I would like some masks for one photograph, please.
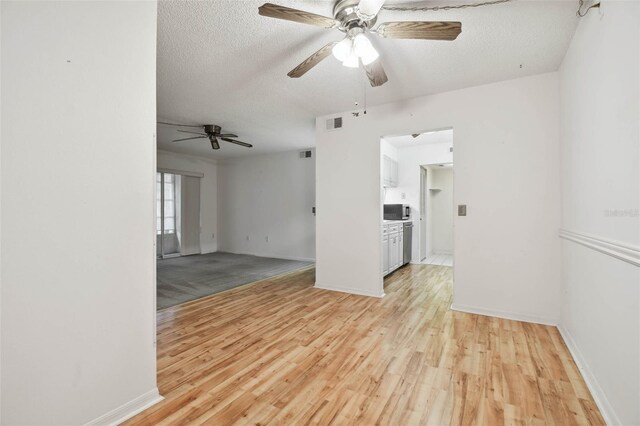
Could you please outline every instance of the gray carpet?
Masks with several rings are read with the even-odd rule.
[[[201,255],[196,255],[165,259],[157,261],[157,310],[162,309],[190,301],[249,283],[313,265],[313,262],[297,261],[218,252]]]

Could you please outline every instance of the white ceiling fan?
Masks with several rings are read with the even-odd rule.
[[[461,32],[461,23],[444,21],[408,21],[383,23],[374,28],[378,14],[385,0],[338,0],[334,7],[334,18],[327,17],[275,4],[267,3],[259,7],[259,15],[302,23],[329,29],[335,28],[345,34],[344,40],[329,43],[310,56],[288,73],[288,77],[299,78],[331,54],[345,66],[356,68],[362,64],[372,87],[377,87],[388,81],[378,53],[369,40],[368,34],[373,33],[385,38],[398,39],[455,40]]]

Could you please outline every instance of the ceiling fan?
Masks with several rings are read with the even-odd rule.
[[[191,127],[202,128],[201,133],[194,132],[183,130],[176,130],[179,132],[193,134],[197,136],[174,140],[171,142],[178,142],[196,139],[208,138],[213,149],[216,150],[220,149],[218,138],[223,141],[249,148],[253,148],[253,145],[233,139],[239,136],[231,133],[223,134],[220,126],[208,124],[206,125],[186,125],[163,122],[157,122],[160,124],[183,127]]]
[[[329,43],[310,56],[287,74],[292,78],[299,78],[331,54],[348,67],[357,68],[362,64],[372,87],[382,86],[388,79],[380,60],[379,55],[367,36],[371,32],[384,38],[399,39],[445,40],[455,40],[461,32],[461,23],[446,21],[407,21],[382,23],[375,28],[378,13],[386,0],[338,0],[335,5],[332,18],[270,3],[266,3],[259,7],[259,15],[312,25],[327,29],[337,29],[346,35],[343,40]]]

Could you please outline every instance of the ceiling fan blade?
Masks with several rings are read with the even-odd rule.
[[[253,147],[253,145],[243,142],[227,138],[224,137],[220,138],[224,141],[232,143],[246,147],[251,148]]]
[[[305,24],[313,25],[325,28],[331,28],[335,27],[339,24],[335,19],[283,6],[270,3],[266,3],[258,8],[260,15],[273,18],[287,20]]]
[[[410,135],[414,138],[416,138],[422,134],[417,133],[415,134]]]
[[[189,140],[195,139],[206,138],[206,136],[199,136],[197,137],[184,138],[182,139],[174,140],[171,142],[177,142]]]
[[[220,134],[216,136],[223,138],[224,137],[234,138],[232,137],[238,137],[238,135],[232,134]]]
[[[306,59],[291,71],[287,75],[292,78],[299,78],[331,54],[333,47],[339,42],[331,42],[320,49],[314,53]]]
[[[216,150],[220,149],[220,146],[217,139],[218,138],[212,137],[211,136],[210,140],[212,148],[212,149]]]
[[[376,60],[368,65],[363,65],[370,83],[372,87],[377,87],[382,85],[388,81],[388,78],[381,63],[381,59]]]
[[[159,124],[169,125],[173,126],[186,127],[194,127],[201,128],[204,126],[200,125],[187,125],[179,124],[164,122],[156,122]]]
[[[374,31],[383,37],[394,39],[414,39],[437,40],[446,40],[448,41],[455,40],[461,32],[461,22],[433,21],[406,21],[404,22],[393,22],[383,23]]]
[[[199,133],[188,131],[181,130],[177,130],[177,132],[187,133],[192,134],[196,134],[202,136],[207,136],[207,135],[203,133]]]

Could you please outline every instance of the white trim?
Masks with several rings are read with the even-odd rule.
[[[453,303],[450,307],[451,310],[467,313],[479,315],[495,317],[505,319],[552,326],[556,326],[558,321],[530,315],[509,312],[492,310],[488,309],[457,304]]]
[[[445,255],[452,256],[453,254],[453,252],[452,251],[438,250],[433,252],[433,255]]]
[[[279,259],[288,260],[298,261],[315,262],[315,258],[310,258],[290,256],[277,255],[266,253],[256,253],[237,251],[229,251],[222,249],[218,249],[217,252],[226,253],[245,255],[260,257]]]
[[[592,235],[579,233],[560,228],[559,234],[560,238],[579,244],[636,266],[640,266],[640,247]]]
[[[164,399],[159,393],[158,389],[155,388],[134,399],[87,423],[85,426],[115,426],[136,415]]]
[[[595,376],[591,371],[584,357],[578,348],[570,333],[561,324],[557,328],[578,368],[606,424],[611,425],[621,425],[622,423],[618,418],[613,408],[606,397],[605,393],[600,386]]]
[[[367,292],[357,288],[341,286],[328,285],[315,283],[314,288],[325,290],[351,294],[370,297],[378,298],[382,298],[385,296],[385,292],[379,293]]]

